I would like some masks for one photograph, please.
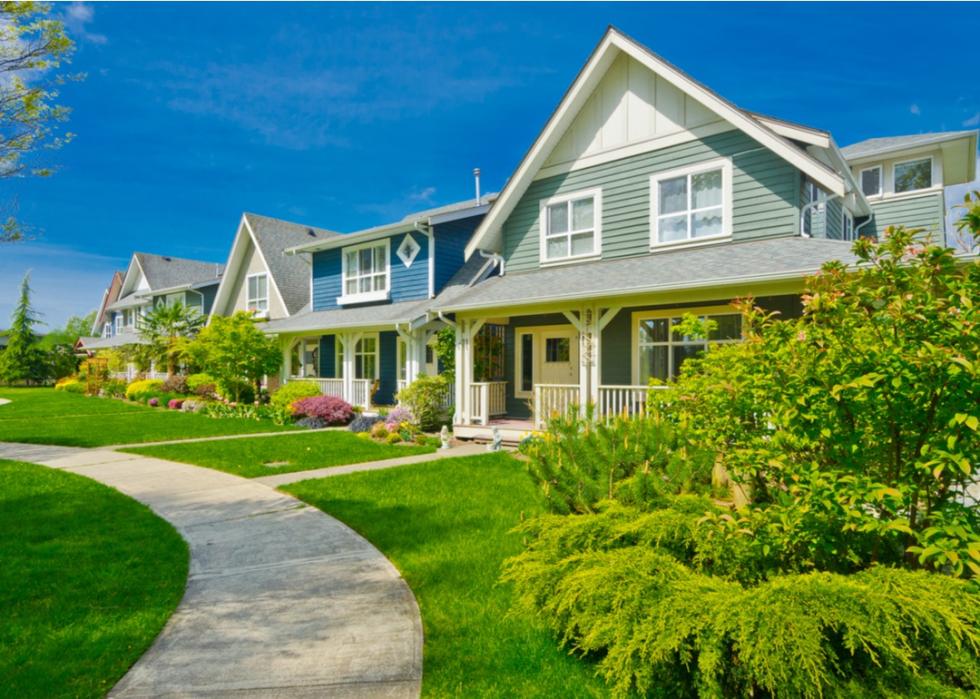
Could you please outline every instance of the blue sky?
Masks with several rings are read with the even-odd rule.
[[[343,231],[384,223],[416,210],[472,196],[472,167],[482,168],[485,191],[501,188],[609,23],[614,24],[741,106],[832,131],[840,146],[873,136],[974,128],[980,126],[980,86],[975,79],[975,29],[980,17],[978,5],[576,4],[179,4],[58,4],[79,47],[72,68],[88,73],[86,81],[65,87],[62,101],[73,108],[70,127],[77,139],[56,155],[62,169],[49,180],[4,181],[0,197],[16,196],[20,217],[42,231],[36,241],[0,248],[0,327],[6,323],[22,272],[32,268],[38,306],[52,326],[95,307],[113,269],[124,267],[133,249],[223,262],[243,209]]]

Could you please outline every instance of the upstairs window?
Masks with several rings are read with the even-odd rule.
[[[247,289],[246,310],[261,313],[267,312],[269,307],[268,290],[268,275],[264,274],[255,274],[247,276]]]
[[[549,262],[599,256],[600,249],[601,190],[593,190],[554,198],[543,202],[541,209],[541,261]]]
[[[381,300],[388,298],[389,282],[389,255],[390,241],[386,240],[378,243],[372,243],[352,248],[345,248],[342,253],[343,267],[343,296],[337,301],[342,302]]]
[[[882,170],[881,166],[875,166],[860,171],[859,176],[862,193],[866,196],[878,196],[882,194]]]
[[[928,157],[895,164],[893,169],[894,179],[894,192],[899,193],[927,189],[932,186],[932,157]]]
[[[661,173],[651,177],[651,215],[652,245],[657,246],[730,236],[731,224],[730,206],[731,200],[731,162],[726,160]]]

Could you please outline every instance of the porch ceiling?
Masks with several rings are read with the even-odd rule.
[[[721,287],[750,283],[799,279],[817,271],[824,262],[835,259],[848,263],[855,262],[850,242],[800,238],[780,238],[696,247],[620,259],[560,266],[490,278],[444,305],[436,305],[435,310],[454,312],[472,309],[510,307],[566,300],[609,298],[645,293]]]

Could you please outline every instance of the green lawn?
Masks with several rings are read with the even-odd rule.
[[[352,526],[372,542],[399,568],[416,596],[421,610],[425,633],[423,692],[424,696],[565,697],[604,696],[607,692],[589,665],[559,649],[554,638],[528,618],[511,612],[511,587],[498,583],[502,559],[519,552],[522,543],[510,530],[520,521],[521,513],[532,514],[543,510],[537,493],[519,462],[504,453],[435,461],[391,470],[358,473],[299,482],[281,488]]]
[[[248,478],[414,455],[435,452],[434,447],[411,445],[386,445],[340,430],[305,432],[295,435],[198,442],[185,444],[130,448],[124,451],[212,468]]]
[[[116,399],[97,398],[57,391],[49,388],[0,388],[0,398],[7,398],[14,402],[0,406],[0,441],[37,443],[87,447],[170,440],[175,439],[286,430],[293,427],[279,426],[267,420],[217,419],[195,414],[127,403]]]
[[[113,490],[83,477],[25,463],[0,461],[0,604],[0,695],[12,697],[102,697],[152,643],[184,592],[188,566],[188,548],[174,529],[144,506]]]

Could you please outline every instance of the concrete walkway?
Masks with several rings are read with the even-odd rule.
[[[107,450],[0,443],[0,458],[33,462],[90,477],[145,503],[176,527],[190,546],[190,572],[184,599],[152,646],[111,691],[112,697],[418,697],[422,670],[422,626],[415,598],[394,567],[377,549],[339,521],[261,483],[209,469]]]
[[[422,454],[354,464],[278,474],[254,478],[250,480],[275,488],[282,485],[299,481],[347,474],[357,472],[383,469],[432,461],[447,458],[470,456],[487,453],[486,446],[477,444],[464,444],[444,450],[440,449],[433,453]]]

